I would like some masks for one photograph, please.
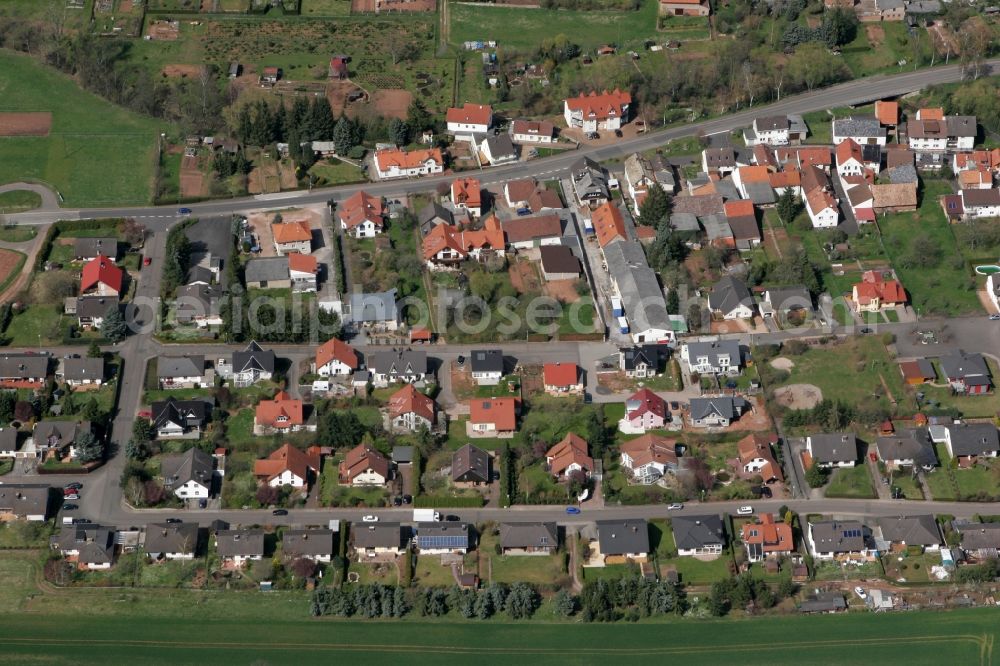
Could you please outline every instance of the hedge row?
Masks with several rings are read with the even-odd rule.
[[[454,508],[479,508],[483,506],[483,499],[481,496],[471,497],[459,497],[428,495],[421,495],[414,498],[413,507],[432,508],[443,507]]]

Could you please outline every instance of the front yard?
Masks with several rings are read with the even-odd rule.
[[[825,496],[831,498],[872,499],[877,497],[867,465],[860,464],[854,467],[837,469],[833,472],[826,487]]]
[[[694,557],[678,557],[671,526],[667,520],[654,520],[649,522],[650,544],[651,550],[656,553],[659,561],[661,577],[668,569],[675,569],[682,584],[708,584],[727,578],[730,574],[730,565],[732,561],[732,545],[727,546],[720,556],[712,560],[701,560]]]
[[[501,583],[527,582],[539,585],[552,585],[568,575],[565,566],[568,559],[562,549],[549,556],[506,556],[498,554],[499,536],[493,533],[493,529],[486,529],[481,536],[478,548],[480,555],[480,573],[485,581]],[[492,573],[492,580],[488,579]]]

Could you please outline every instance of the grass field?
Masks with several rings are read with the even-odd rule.
[[[144,118],[123,110],[79,88],[71,79],[37,63],[33,58],[0,50],[0,110],[7,112],[52,111],[52,129],[47,137],[0,137],[0,183],[14,182],[28,178],[47,182],[57,188],[68,206],[113,204],[146,203],[150,198],[157,133],[169,129],[166,123]]]
[[[36,192],[25,190],[16,190],[0,193],[0,213],[10,214],[20,212],[40,207],[42,202],[40,195]]]
[[[866,465],[862,464],[852,468],[837,469],[833,473],[827,486],[825,496],[830,497],[868,499],[876,497],[871,477]]]
[[[673,656],[687,664],[733,663],[747,647],[741,642],[719,639],[734,632],[755,637],[754,658],[772,664],[991,664],[996,612],[987,609],[879,615],[797,616],[740,620],[687,620],[670,616],[658,621],[606,624],[557,623],[543,608],[531,622],[404,619],[400,622],[316,620],[308,619],[308,592],[197,591],[177,589],[130,590],[90,588],[38,594],[32,563],[24,554],[0,554],[0,608],[5,609],[0,626],[0,641],[7,663],[45,662],[82,664],[133,663],[174,665],[198,661],[216,664],[278,663],[327,664],[335,657],[359,659],[367,663],[459,663],[508,664],[517,659],[572,664],[627,657],[630,663],[662,663]]]
[[[451,21],[450,36],[452,43],[460,45],[465,41],[496,41],[499,47],[530,50],[537,47],[542,40],[561,34],[567,35],[585,51],[609,43],[616,43],[619,49],[639,47],[646,38],[655,36],[657,3],[646,0],[638,11],[589,11],[526,9],[521,7],[500,7],[481,4],[452,4],[449,9]]]

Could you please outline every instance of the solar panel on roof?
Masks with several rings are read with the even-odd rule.
[[[468,544],[468,539],[464,536],[424,536],[418,538],[418,543],[421,548],[428,549],[455,548],[466,548]]]

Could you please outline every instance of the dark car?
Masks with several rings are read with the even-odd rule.
[[[69,489],[73,489],[77,490],[82,489],[83,485],[82,483],[78,482],[73,482],[66,485],[65,488]]]
[[[867,327],[861,327],[863,328],[859,329],[859,333],[863,335],[870,334],[873,332],[871,328]]]
[[[66,503],[62,505],[62,510],[70,511],[78,509],[80,507],[76,504],[72,503]]]
[[[284,516],[288,515],[288,511],[285,509],[276,509],[272,511],[272,515],[275,516]]]
[[[583,398],[584,405],[585,404],[592,404],[593,400],[592,396],[589,392],[585,392]]]
[[[614,132],[615,136],[618,138],[622,138],[623,134],[621,130],[620,129],[616,129]]]
[[[407,504],[408,505],[412,503],[412,496],[407,494],[402,496],[402,498],[403,504]]]
[[[173,518],[169,518],[164,521],[168,524],[178,524],[182,523],[182,519]]]
[[[392,498],[392,502],[393,506],[400,506],[402,503],[402,497],[398,496],[396,496]]]
[[[465,358],[463,355],[459,355],[456,359],[456,361],[457,365],[462,366],[463,366],[465,362]]]
[[[461,520],[460,516],[454,515],[447,515],[445,519],[447,521],[452,522],[456,522]]]
[[[190,215],[192,212],[191,208],[183,207],[178,209],[178,214],[183,215]]]

